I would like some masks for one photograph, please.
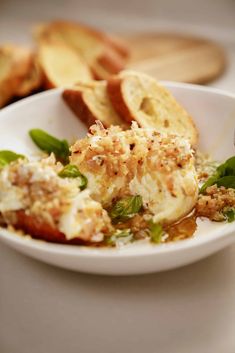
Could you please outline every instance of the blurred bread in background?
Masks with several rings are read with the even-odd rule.
[[[84,109],[90,110],[90,118],[98,116],[97,104],[101,107],[100,99],[91,103],[93,94],[95,101],[97,96],[105,101],[104,117],[108,114],[107,106],[109,109],[109,114],[113,114],[113,119],[118,120],[117,113],[109,106],[104,83],[90,85],[91,80],[108,80],[123,70],[127,68],[148,74],[157,79],[194,83],[206,83],[218,77],[224,71],[226,64],[224,52],[222,48],[209,40],[187,36],[164,33],[148,33],[126,34],[119,38],[112,34],[108,34],[83,24],[65,21],[53,21],[37,25],[33,30],[35,45],[33,49],[22,47],[18,45],[3,45],[0,49],[0,108],[12,101],[29,95],[40,90],[61,87],[70,87],[77,84],[76,96],[81,95]],[[86,82],[90,84],[89,88],[80,85]],[[74,109],[78,109],[77,102]]]
[[[29,79],[34,66],[34,57],[33,53],[30,49],[22,47],[15,45],[7,44],[0,47],[0,107],[2,107],[8,103],[13,97],[19,95],[20,97],[23,92],[27,95],[29,90],[28,87],[31,85],[32,79]],[[34,87],[40,83],[38,82],[33,84]]]
[[[117,73],[125,67],[129,53],[127,47],[121,42],[111,38],[107,34],[83,25],[62,21],[56,21],[47,24],[41,25],[35,28],[34,34],[37,42],[39,43],[47,41],[48,43],[59,42],[63,43],[69,46],[77,55],[82,57],[86,62],[95,78],[100,79],[106,79],[111,75]]]

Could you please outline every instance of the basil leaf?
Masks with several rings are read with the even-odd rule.
[[[23,155],[19,154],[16,153],[9,150],[3,150],[1,151],[0,152],[0,168],[2,168],[7,165],[11,162],[16,160],[20,158],[26,158]]]
[[[230,158],[227,161],[221,165],[217,167],[217,171],[220,176],[220,177],[227,176],[235,176],[235,156]]]
[[[204,193],[206,191],[207,187],[217,184],[218,187],[223,186],[227,188],[235,188],[234,186],[234,182],[232,178],[235,177],[235,156],[234,156],[225,161],[224,163],[217,167],[216,171],[203,185],[200,189],[200,193]]]
[[[223,212],[224,215],[229,223],[233,222],[234,220],[235,222],[235,210],[234,208],[230,208],[232,209],[229,209]]]
[[[226,188],[231,188],[235,189],[235,176],[225,176],[221,178],[216,181],[217,186],[219,187],[224,186]]]
[[[149,224],[150,237],[152,242],[157,244],[161,243],[162,237],[162,236],[164,233],[163,229],[161,225],[152,221],[150,221]]]
[[[129,196],[122,199],[116,202],[116,203],[113,207],[109,213],[110,218],[115,222],[124,221],[129,219],[139,212],[142,207],[142,197],[138,195],[136,196]]]
[[[70,160],[68,158],[70,153],[69,150],[69,146],[67,140],[60,140],[56,138],[44,131],[40,129],[33,129],[29,131],[29,134],[32,139],[37,146],[42,150],[50,154],[50,153],[54,153],[55,157],[59,159],[61,162],[66,163]]]
[[[88,181],[86,177],[80,172],[76,165],[68,164],[60,171],[58,175],[62,178],[80,178],[80,184],[79,186],[81,190],[84,190],[87,186]]]
[[[106,239],[106,244],[109,245],[124,245],[132,241],[133,239],[133,234],[130,229],[124,229],[122,230],[116,230],[111,236]]]

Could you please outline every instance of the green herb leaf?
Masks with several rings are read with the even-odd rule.
[[[0,151],[0,169],[7,165],[11,162],[16,160],[20,158],[26,158],[23,155],[19,154],[16,153],[9,150],[4,150]]]
[[[109,213],[109,215],[114,222],[124,221],[129,219],[139,212],[142,207],[142,197],[138,195],[136,196],[129,196],[122,199],[116,202],[116,203],[113,207]]]
[[[234,156],[225,161],[224,163],[217,167],[216,171],[203,185],[200,190],[200,193],[204,193],[206,191],[207,187],[217,184],[218,187],[223,186],[227,188],[235,188],[235,180],[234,182],[235,174],[235,156]]]
[[[151,240],[154,243],[161,243],[162,237],[162,236],[164,233],[163,229],[161,225],[152,221],[150,221],[149,224],[149,228]]]
[[[227,161],[221,165],[217,167],[217,171],[220,177],[227,176],[235,176],[235,156],[230,158]]]
[[[56,138],[44,131],[40,129],[33,129],[29,131],[29,134],[32,139],[37,146],[42,150],[50,154],[50,153],[54,153],[57,159],[59,159],[61,162],[66,163],[70,160],[68,159],[69,155],[69,146],[67,140],[60,140]]]
[[[107,237],[106,242],[107,245],[112,245],[110,246],[117,245],[124,245],[132,241],[133,239],[133,234],[130,229],[125,229],[121,230],[117,230],[109,237]]]
[[[68,164],[60,171],[58,175],[62,178],[78,178],[80,179],[80,183],[79,186],[81,190],[84,190],[87,186],[88,181],[86,177],[81,173],[80,172],[76,165]]]
[[[221,178],[216,181],[217,186],[219,187],[224,186],[226,188],[234,188],[235,190],[235,176],[225,176]]]
[[[232,209],[229,209],[223,212],[224,215],[229,223],[233,222],[234,220],[235,222],[235,210],[234,208],[230,208]]]

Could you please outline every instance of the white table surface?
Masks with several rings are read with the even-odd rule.
[[[204,260],[189,266],[168,272],[134,277],[106,277],[81,274],[52,267],[26,257],[0,243],[0,353],[129,353],[235,353],[235,245],[228,248]],[[125,14],[119,2],[113,2],[117,11],[116,16],[110,16],[112,9],[110,2],[101,1],[101,6],[89,0],[87,6],[74,0],[52,2],[40,1],[36,3],[27,1],[0,0],[0,41],[13,40],[21,42],[28,42],[30,37],[26,30],[36,20],[53,16],[75,18],[92,23],[104,28],[120,29],[164,29],[168,28],[206,35],[219,40],[227,52],[230,64],[224,76],[211,85],[235,92],[235,30],[234,26],[235,2],[231,0],[222,1],[202,0],[195,2],[199,5],[192,8],[186,7],[187,17],[174,5],[171,13],[170,1],[148,1],[147,11],[146,6],[133,14],[130,3]],[[214,10],[209,15],[204,14],[211,5]],[[189,3],[184,0],[180,0],[180,6]],[[157,11],[159,3],[162,11]]]

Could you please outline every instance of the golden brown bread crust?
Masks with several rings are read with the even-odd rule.
[[[130,126],[116,113],[111,103],[106,89],[107,85],[106,81],[95,81],[93,80],[85,83],[80,83],[74,86],[74,88],[66,89],[63,94],[63,97],[65,101],[75,114],[80,119],[89,127],[97,120],[101,121],[104,127],[109,127],[112,125],[116,125],[120,126],[124,129],[126,129]]]
[[[45,71],[44,71],[42,66],[40,66],[42,70],[42,83],[43,89],[47,90],[52,89],[57,87],[53,81],[54,80],[50,80]]]
[[[81,239],[75,238],[71,240],[67,240],[64,234],[55,228],[54,228],[49,224],[47,224],[32,216],[28,215],[23,211],[17,211],[16,214],[16,218],[14,226],[16,229],[23,230],[26,234],[30,234],[33,238],[38,239],[44,240],[49,242],[67,244],[75,244],[80,245],[85,243]]]
[[[115,49],[117,53],[125,59],[128,60],[130,56],[130,51],[127,45],[127,43],[123,40],[119,38],[112,35],[113,36],[110,36],[106,34],[106,40],[109,45],[114,49]]]
[[[116,52],[115,52],[109,48],[106,48],[102,55],[100,55],[97,59],[97,63],[101,65],[107,72],[111,74],[115,74],[121,71],[125,66],[125,60],[119,57],[121,56],[116,55]]]
[[[118,74],[121,70],[125,69],[125,61],[110,50],[106,50],[104,53],[97,57],[95,62],[90,65],[90,67],[93,73],[95,78],[99,80],[107,79],[113,75],[114,74]]]
[[[119,115],[128,122],[135,120],[135,116],[132,115],[130,110],[129,109],[126,105],[125,101],[122,94],[121,87],[122,79],[118,77],[113,77],[108,80],[107,85],[107,91],[111,102],[114,108]]]
[[[65,101],[70,108],[75,114],[82,121],[89,127],[94,124],[97,119],[92,113],[87,106],[83,98],[83,92],[77,90],[71,89],[67,89],[63,92],[62,96]]]
[[[0,108],[4,107],[7,103],[9,103],[14,96],[14,94],[15,90],[20,83],[21,79],[18,79],[10,77],[9,78],[0,83],[0,93],[1,91],[0,98]]]

